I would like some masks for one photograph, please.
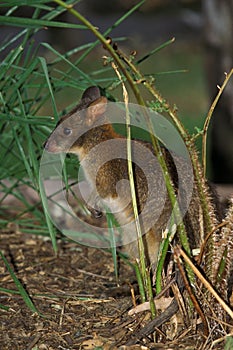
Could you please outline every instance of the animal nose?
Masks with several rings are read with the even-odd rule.
[[[58,151],[58,147],[56,141],[54,140],[47,139],[49,140],[45,141],[44,145],[44,149],[49,152],[56,153]]]
[[[49,142],[47,139],[43,144],[43,148],[47,150],[48,150],[49,146]]]

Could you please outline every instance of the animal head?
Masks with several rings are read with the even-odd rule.
[[[93,128],[98,124],[100,117],[103,117],[105,113],[107,105],[107,101],[106,97],[101,96],[99,88],[95,86],[93,86],[86,89],[82,96],[80,103],[70,112],[61,118],[58,123],[56,127],[48,139],[45,144],[45,148],[48,152],[55,153],[74,153],[76,149],[83,141],[83,135],[92,128]]]

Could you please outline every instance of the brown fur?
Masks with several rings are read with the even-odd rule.
[[[115,132],[105,113],[107,102],[106,97],[101,97],[98,87],[90,87],[84,93],[80,104],[67,115],[62,118],[46,143],[45,148],[50,152],[63,152],[76,154],[81,162],[87,180],[91,188],[97,190],[97,194],[91,199],[93,207],[100,211],[105,204],[113,211],[116,218],[123,228],[122,243],[132,258],[137,258],[138,254],[133,211],[129,184],[123,183],[122,180],[128,180],[128,172],[126,139]],[[168,224],[172,209],[164,183],[163,176],[159,164],[155,160],[153,148],[150,143],[134,140],[132,147],[133,168],[137,201],[139,214],[144,210],[144,216],[141,222],[142,230],[145,234],[143,238],[148,262],[155,268],[162,235]],[[163,149],[169,172],[181,204],[182,198],[189,189],[184,180],[190,176],[186,162],[180,158],[170,154],[167,150]],[[185,216],[185,223],[191,242],[191,247],[198,247],[202,238],[201,219],[202,215],[200,203],[194,184],[194,193],[189,207]],[[184,182],[178,186],[178,178],[176,169],[173,161],[174,157],[182,169]],[[122,154],[122,158],[116,158],[115,149]],[[141,153],[136,149],[141,146],[145,147]],[[116,147],[112,145],[112,141],[117,142]],[[96,146],[100,147],[99,151],[94,151]],[[152,186],[148,187],[148,179]],[[147,205],[148,198],[151,202]]]

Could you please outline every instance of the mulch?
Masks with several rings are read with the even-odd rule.
[[[32,350],[47,349],[51,350],[60,349],[176,349],[194,349],[203,343],[203,337],[199,334],[181,327],[179,332],[174,328],[178,320],[166,326],[166,332],[162,329],[131,346],[124,346],[150,321],[150,314],[147,310],[131,316],[127,313],[133,306],[131,290],[137,295],[137,290],[134,273],[130,267],[121,260],[119,264],[119,280],[117,284],[112,259],[110,252],[79,245],[77,243],[62,239],[58,239],[58,253],[54,253],[50,239],[23,233],[13,226],[0,233],[1,243],[1,250],[10,264],[17,277],[23,285],[40,314],[34,313],[28,308],[23,299],[17,292],[17,288],[4,263],[0,260],[1,287],[15,291],[14,295],[1,289],[0,304],[6,306],[8,310],[0,309],[0,349],[5,350],[9,349]]]

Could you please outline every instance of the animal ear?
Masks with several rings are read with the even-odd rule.
[[[88,88],[84,91],[84,92],[82,96],[82,100],[91,101],[89,102],[94,101],[101,97],[100,91],[98,87],[96,86],[92,86]]]
[[[97,118],[105,113],[107,106],[107,98],[105,97],[101,97],[91,103],[86,112],[86,124],[89,126],[93,125],[93,124]]]

